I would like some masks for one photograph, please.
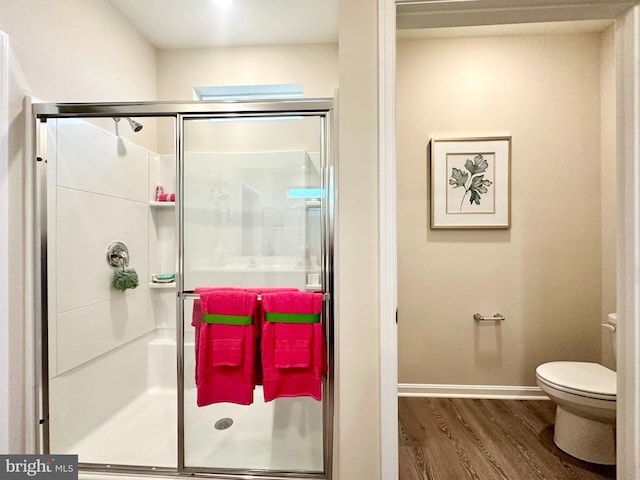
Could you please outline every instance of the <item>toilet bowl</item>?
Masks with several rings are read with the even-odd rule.
[[[537,384],[548,397],[557,404],[556,411],[554,441],[559,448],[576,458],[592,463],[612,465],[616,463],[616,372],[596,363],[587,362],[557,361],[543,364],[537,367],[536,372]],[[605,324],[609,332],[614,333],[616,319],[613,313],[609,318],[609,324]]]

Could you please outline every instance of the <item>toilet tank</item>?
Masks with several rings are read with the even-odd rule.
[[[602,323],[602,364],[606,367],[616,371],[617,347],[616,343],[617,329],[617,313],[610,313],[607,318],[606,323]]]

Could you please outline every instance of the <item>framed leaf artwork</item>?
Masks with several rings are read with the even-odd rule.
[[[452,229],[511,228],[510,202],[511,136],[499,137],[431,139],[429,152],[430,156],[431,196],[431,229]]]

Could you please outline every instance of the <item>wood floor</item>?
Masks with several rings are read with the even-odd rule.
[[[573,479],[577,480],[616,479],[615,466],[602,466],[580,461],[562,452],[553,442],[553,425],[556,405],[551,401],[454,399],[399,397],[399,446],[400,480],[495,480]]]

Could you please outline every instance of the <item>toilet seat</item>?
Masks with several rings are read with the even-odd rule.
[[[580,396],[596,399],[615,402],[617,393],[616,382],[616,372],[596,363],[583,362],[559,361],[546,363],[537,367],[536,375],[540,381],[560,391]]]

